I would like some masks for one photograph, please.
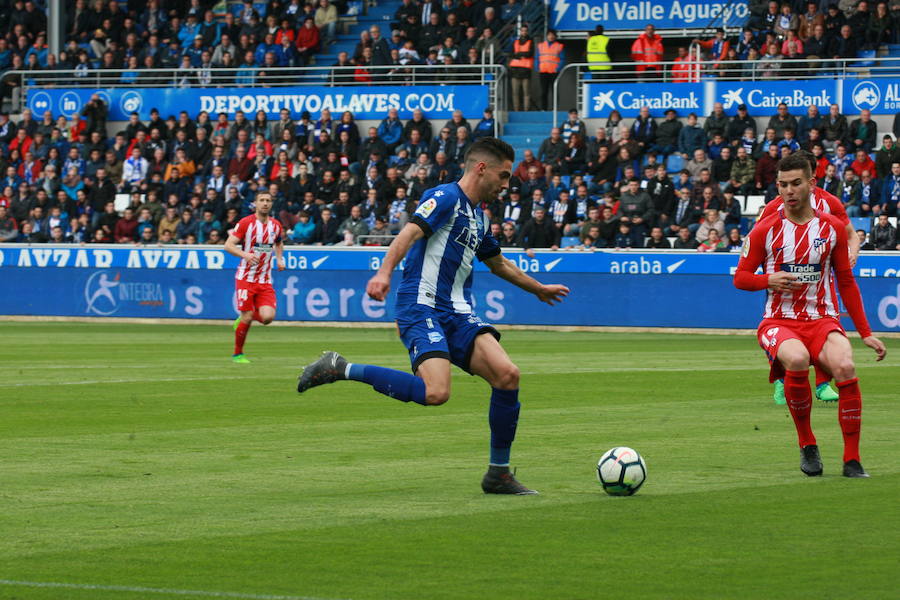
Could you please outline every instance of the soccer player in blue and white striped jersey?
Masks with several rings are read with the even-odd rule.
[[[425,192],[412,218],[393,241],[377,274],[367,283],[368,296],[383,301],[389,292],[391,273],[406,256],[401,284],[397,293],[397,322],[401,337],[408,350],[414,375],[381,367],[348,362],[336,352],[328,352],[304,369],[299,379],[298,392],[343,379],[361,381],[393,399],[425,405],[441,405],[450,398],[451,363],[486,380],[492,387],[489,414],[491,434],[489,469],[481,482],[484,493],[525,495],[537,493],[518,482],[509,470],[510,448],[515,435],[519,411],[519,371],[499,343],[500,332],[473,314],[471,292],[473,263],[476,258],[486,263],[493,273],[550,304],[561,301],[569,292],[567,286],[541,284],[501,255],[499,244],[491,235],[488,221],[479,204],[493,200],[509,184],[515,152],[510,145],[490,136],[473,143],[465,155],[465,172],[458,182],[441,185]]]

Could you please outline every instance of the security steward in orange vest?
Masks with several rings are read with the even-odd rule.
[[[636,70],[639,74],[646,71],[653,71],[660,72],[662,68],[661,63],[664,51],[661,36],[655,34],[655,26],[648,24],[645,29],[645,32],[641,34],[633,44],[631,50],[632,59],[637,63]]]
[[[514,42],[512,55],[508,64],[512,83],[512,98],[514,111],[529,110],[530,106],[530,90],[534,59],[534,42],[528,35],[528,26],[524,24],[520,27],[519,36]]]
[[[538,56],[538,67],[542,94],[541,101],[544,110],[551,110],[552,106],[552,86],[561,68],[562,62],[562,55],[564,48],[563,44],[558,41],[555,30],[547,30],[546,39],[537,46]]]

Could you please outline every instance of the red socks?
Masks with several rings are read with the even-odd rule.
[[[821,384],[830,382],[831,378],[830,374],[822,370],[818,365],[814,365],[815,375],[815,384],[817,389]]]
[[[808,378],[808,371],[786,371],[784,382],[786,401],[797,430],[800,447],[816,444],[816,439],[811,429],[810,416],[812,401],[812,396]]]
[[[862,401],[857,377],[837,384],[839,396],[838,407],[839,422],[842,432],[844,443],[844,453],[843,458],[844,462],[851,460],[859,460],[859,442],[861,423],[861,415]]]
[[[243,346],[251,324],[240,321],[235,330],[235,340],[234,355],[243,354]]]

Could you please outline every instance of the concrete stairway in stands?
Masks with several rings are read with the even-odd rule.
[[[330,68],[337,60],[338,54],[342,51],[346,51],[352,57],[361,32],[368,29],[371,25],[376,24],[380,26],[382,36],[386,39],[391,38],[390,24],[397,9],[398,4],[386,2],[380,5],[369,7],[366,15],[359,14],[355,18],[355,23],[351,20],[348,26],[348,33],[341,33],[343,24],[339,24],[335,43],[325,47],[315,56],[314,65],[323,67],[322,69],[308,72],[306,76],[307,80],[315,80],[327,83],[330,73]]]
[[[528,111],[514,112],[510,111],[508,115],[508,121],[503,127],[502,139],[508,142],[516,149],[517,161],[521,160],[524,150],[529,149],[536,153],[544,139],[548,137],[552,128],[563,122],[566,118],[565,112],[558,112],[555,117],[551,111]]]

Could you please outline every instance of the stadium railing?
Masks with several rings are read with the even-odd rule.
[[[560,104],[561,82],[571,82],[571,77],[563,77],[574,70],[576,83],[575,90],[577,106],[584,106],[584,83],[603,84],[623,83],[636,84],[665,83],[674,85],[672,91],[677,93],[679,82],[701,83],[707,81],[757,82],[825,79],[900,79],[900,57],[880,57],[872,59],[862,57],[843,59],[824,59],[814,58],[782,59],[774,71],[764,67],[761,59],[755,62],[741,61],[704,61],[687,63],[692,67],[688,72],[678,70],[686,68],[684,62],[668,61],[656,63],[658,70],[638,71],[642,64],[633,62],[620,62],[602,63],[612,68],[601,71],[591,71],[589,66],[600,64],[582,62],[565,64],[553,85],[553,115],[557,114]],[[568,104],[567,89],[563,93]],[[690,81],[675,81],[680,77]]]
[[[456,64],[452,65],[416,65],[352,66],[346,67],[326,66],[255,68],[254,72],[239,68],[181,69],[92,69],[86,73],[73,70],[33,71],[5,71],[2,78],[21,77],[20,93],[13,100],[11,112],[22,112],[30,90],[46,88],[205,88],[236,87],[253,88],[361,85],[370,86],[393,87],[409,85],[487,85],[489,89],[489,102],[497,110],[504,111],[506,106],[506,66],[498,64],[485,64],[473,65]]]

